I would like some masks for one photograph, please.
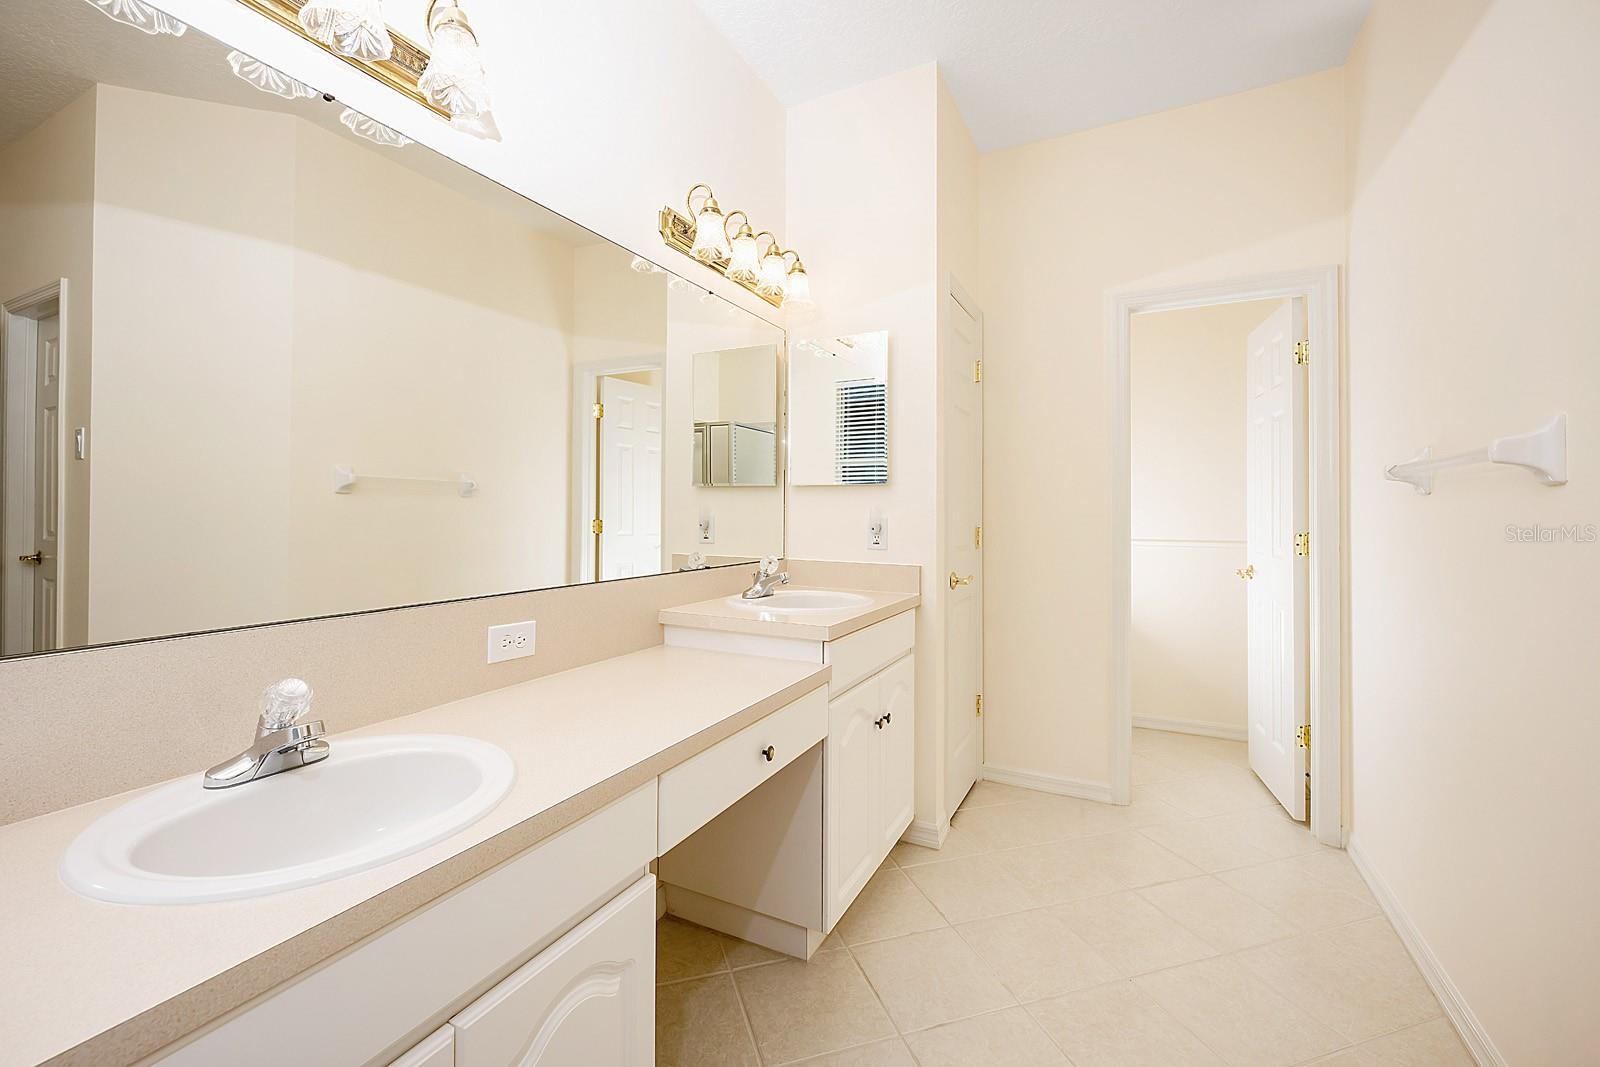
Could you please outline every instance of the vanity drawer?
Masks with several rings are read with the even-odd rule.
[[[915,611],[911,610],[827,643],[824,647],[824,662],[832,666],[833,672],[829,687],[830,694],[837,696],[912,649],[915,639]]]
[[[826,691],[820,688],[773,713],[660,776],[658,800],[658,851],[664,854],[827,736],[828,700]],[[764,752],[772,750],[770,762]]]

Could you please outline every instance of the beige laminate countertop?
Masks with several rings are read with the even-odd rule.
[[[336,758],[340,737],[409,733],[455,733],[496,743],[515,760],[517,780],[499,805],[471,827],[435,845],[385,864],[320,884],[249,899],[203,904],[140,906],[103,903],[79,896],[62,884],[56,867],[65,848],[81,830],[135,792],[0,827],[0,1064],[127,1063],[154,1052],[479,875],[828,681],[830,668],[785,660],[658,646],[329,737]]]
[[[779,592],[812,592],[849,593],[866,599],[865,603],[833,611],[806,613],[781,613],[765,610],[764,601],[735,603],[737,596],[718,598],[661,610],[658,619],[663,625],[705,630],[754,634],[814,641],[832,641],[918,606],[921,602],[919,594],[863,590],[816,590],[784,585]]]

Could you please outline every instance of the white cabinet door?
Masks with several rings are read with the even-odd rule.
[[[877,680],[880,690],[880,709],[884,724],[881,730],[882,769],[880,779],[882,793],[879,809],[882,813],[880,849],[885,854],[897,843],[914,818],[915,730],[915,665],[913,656],[907,655],[881,673]]]
[[[455,1067],[454,1049],[454,1027],[447,1023],[392,1063],[389,1067]]]
[[[826,929],[831,929],[875,871],[882,858],[881,773],[880,686],[876,677],[854,687],[830,703],[825,766]]]
[[[453,1018],[456,1067],[648,1067],[654,1062],[655,877],[647,875]]]

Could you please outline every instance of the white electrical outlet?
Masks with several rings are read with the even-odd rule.
[[[867,545],[868,549],[884,551],[888,548],[886,519],[880,511],[873,511],[869,517],[869,536]]]
[[[715,540],[715,519],[713,514],[703,513],[699,520],[699,544],[713,544]]]
[[[536,621],[526,621],[516,623],[493,626],[488,629],[487,648],[487,663],[494,663],[531,656],[535,653]]]

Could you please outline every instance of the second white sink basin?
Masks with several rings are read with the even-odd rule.
[[[383,863],[440,841],[483,817],[503,798],[514,780],[514,763],[503,750],[485,741],[450,735],[401,735],[334,740],[327,760],[226,789],[205,790],[198,775],[167,784],[131,800],[95,821],[69,847],[60,865],[63,882],[83,896],[118,903],[197,903],[255,896],[321,882]]]
[[[780,615],[799,615],[828,613],[862,608],[871,602],[868,597],[854,593],[838,591],[803,590],[784,590],[780,589],[770,596],[750,601],[738,596],[728,598],[729,603],[740,608],[763,614]]]

